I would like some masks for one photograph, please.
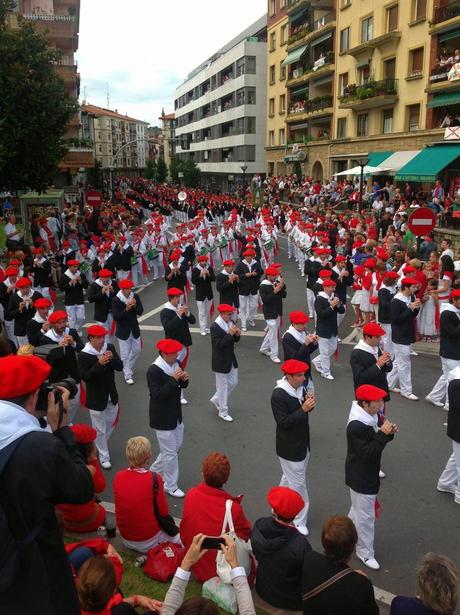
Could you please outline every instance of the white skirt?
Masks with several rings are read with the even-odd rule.
[[[356,290],[351,300],[351,304],[353,305],[357,305],[359,306],[361,302],[362,292],[362,290]]]
[[[417,316],[417,328],[420,335],[433,337],[439,334],[436,328],[435,319],[436,307],[434,301],[431,296],[425,303],[423,303],[419,313]]]
[[[373,311],[373,307],[371,303],[370,302],[370,291],[365,289],[362,289],[361,294],[360,309],[364,312],[371,312]]]

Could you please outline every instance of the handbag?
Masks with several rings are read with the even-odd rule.
[[[147,552],[147,558],[143,570],[145,574],[155,580],[162,582],[168,582],[174,575],[178,566],[180,566],[185,555],[185,548],[180,545],[168,541],[161,543]]]
[[[156,473],[152,471],[153,485],[153,503],[154,513],[157,520],[161,529],[168,535],[173,537],[179,533],[179,529],[175,522],[173,517],[169,514],[164,516],[160,514],[157,501],[158,491],[158,478]]]
[[[238,561],[239,565],[245,568],[247,577],[251,571],[251,558],[250,554],[251,548],[249,541],[245,541],[239,538],[235,532],[231,510],[233,502],[230,498],[226,502],[226,510],[222,527],[221,535],[227,534],[235,541]],[[231,568],[226,560],[223,552],[219,551],[216,556],[216,564],[217,574],[223,583],[231,583]],[[229,528],[227,532],[227,527]]]
[[[324,590],[331,586],[336,582],[342,578],[355,571],[351,568],[347,568],[341,571],[340,571],[332,577],[328,579],[302,596],[302,601],[304,602],[320,593]]]

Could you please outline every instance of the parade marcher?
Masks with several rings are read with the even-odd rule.
[[[51,263],[44,255],[44,251],[42,247],[32,248],[32,252],[34,255],[33,265],[31,269],[31,273],[33,276],[33,280],[34,288],[44,297],[51,300],[50,289],[53,285]]]
[[[430,392],[425,399],[435,405],[440,407],[444,405],[445,409],[449,409],[447,390],[449,385],[449,372],[454,369],[460,366],[460,289],[453,289],[449,296],[449,302],[441,305],[440,314],[440,345],[439,352],[441,360],[442,374]]]
[[[48,321],[48,316],[53,303],[47,298],[43,297],[38,299],[33,303],[36,310],[35,314],[27,324],[26,331],[28,343],[35,347],[39,345],[41,336],[49,330],[50,324]]]
[[[295,519],[296,526],[302,534],[308,535],[307,520],[309,505],[309,499],[306,481],[306,474],[310,453],[309,413],[315,408],[315,398],[313,392],[305,392],[305,373],[308,369],[308,363],[294,359],[290,359],[281,365],[281,369],[284,375],[276,384],[271,397],[271,407],[277,425],[276,432],[276,450],[282,470],[281,486],[286,486],[298,492],[305,504]]]
[[[27,277],[20,277],[15,284],[15,292],[10,294],[8,306],[8,315],[14,322],[14,335],[19,346],[28,343],[27,334],[27,322],[32,319],[35,312],[34,303],[37,299],[41,298],[41,294],[32,289],[32,281]]]
[[[382,410],[387,391],[371,385],[360,385],[355,392],[355,399],[352,403],[347,426],[347,455],[345,465],[345,473],[346,485],[350,488],[351,507],[348,515],[355,525],[358,533],[358,540],[356,550],[356,556],[368,567],[377,571],[380,567],[374,556],[374,530],[376,510],[376,501],[380,483],[379,475],[382,452],[388,442],[392,440],[398,429],[397,425],[387,420],[378,428],[378,413]]]
[[[185,292],[187,283],[187,270],[188,268],[183,258],[182,258],[180,250],[174,250],[170,256],[170,261],[165,270],[165,279],[167,283],[167,288],[178,288],[184,292]]]
[[[239,277],[239,299],[240,315],[242,330],[246,332],[248,323],[254,327],[258,306],[258,293],[260,285],[260,279],[263,273],[260,262],[255,259],[256,251],[253,249],[248,249],[243,252],[244,259],[235,267],[235,272]]]
[[[223,268],[221,272],[216,275],[216,289],[219,294],[219,302],[231,305],[234,307],[239,308],[239,276],[234,271],[235,261],[230,259],[223,261]]]
[[[195,288],[196,295],[196,301],[198,309],[198,317],[201,335],[204,336],[209,332],[209,320],[211,316],[211,312],[213,307],[213,293],[212,284],[215,280],[215,276],[213,268],[209,264],[209,259],[207,255],[199,255],[197,258],[197,264],[193,267],[192,272],[191,281]]]
[[[336,283],[335,294],[340,300],[345,309],[343,313],[339,313],[337,319],[339,328],[345,316],[347,307],[347,290],[353,283],[353,274],[347,266],[347,260],[345,256],[338,254],[335,259],[335,264],[332,269],[332,274],[331,279]]]
[[[383,277],[383,281],[378,291],[378,319],[380,326],[384,329],[385,333],[382,339],[383,346],[383,350],[389,353],[393,360],[394,357],[394,350],[391,331],[391,302],[397,292],[396,285],[399,276],[397,272],[393,271],[387,271]]]
[[[118,340],[120,349],[120,357],[123,363],[123,372],[126,383],[130,385],[134,385],[133,372],[135,363],[141,351],[141,340],[138,316],[142,316],[144,309],[139,296],[132,290],[134,286],[133,281],[126,279],[121,279],[118,284],[120,289],[112,301],[112,316],[116,323],[115,335]]]
[[[448,373],[448,401],[449,411],[447,423],[447,435],[452,441],[453,453],[449,458],[445,467],[438,481],[437,490],[442,492],[453,493],[455,504],[460,504],[460,364]]]
[[[318,349],[318,337],[314,334],[309,333],[306,328],[309,318],[307,314],[301,311],[293,311],[288,314],[291,324],[282,337],[282,344],[284,355],[284,361],[291,359],[296,359],[304,362],[308,364],[309,368],[305,374],[306,384],[306,389],[314,391],[314,387],[311,375],[311,354]]]
[[[110,454],[108,448],[108,441],[116,424],[119,410],[118,403],[118,393],[116,387],[114,373],[123,369],[123,364],[113,345],[105,341],[108,330],[97,324],[88,328],[88,341],[84,347],[78,355],[78,362],[81,378],[86,384],[86,405],[89,410],[92,426],[97,431],[96,444],[101,465],[105,469],[111,469]]]
[[[266,333],[259,351],[260,353],[270,357],[273,362],[280,363],[278,355],[278,349],[279,345],[278,338],[278,333],[283,312],[282,301],[287,296],[286,285],[283,278],[280,274],[279,269],[272,265],[265,270],[265,278],[261,283],[259,290],[259,294],[261,299],[263,312],[267,328]]]
[[[61,277],[60,284],[60,288],[65,292],[64,302],[69,318],[69,324],[70,328],[76,329],[79,334],[81,334],[82,326],[85,321],[84,291],[88,286],[88,282],[85,274],[79,271],[80,262],[74,259],[67,260],[67,268]]]
[[[131,244],[125,236],[121,235],[117,243],[117,259],[116,264],[118,280],[127,279],[130,275],[133,262],[138,262],[134,254],[134,250]]]
[[[315,368],[320,372],[321,376],[329,380],[335,380],[331,373],[331,357],[337,351],[338,345],[338,314],[344,313],[345,309],[339,298],[334,295],[336,284],[333,280],[327,279],[323,283],[323,291],[319,292],[315,300],[316,324],[316,333],[318,337],[319,355],[313,361]]]
[[[113,321],[112,310],[112,302],[119,290],[118,285],[114,278],[114,273],[107,269],[101,269],[96,275],[95,281],[89,285],[87,296],[89,302],[94,304],[94,319],[96,323],[107,329],[109,333],[110,338],[112,334],[112,325]]]
[[[232,322],[231,318],[236,309],[232,306],[227,304],[220,304],[218,307],[219,315],[211,325],[212,363],[211,369],[215,373],[216,383],[216,391],[210,401],[218,411],[218,416],[225,421],[230,422],[234,419],[229,415],[228,402],[230,395],[238,383],[238,364],[236,358],[234,349],[235,343],[239,342],[241,333],[240,329]]]
[[[4,270],[5,279],[0,284],[0,303],[3,309],[3,315],[2,319],[4,323],[5,332],[9,340],[13,342],[16,346],[17,342],[14,332],[14,320],[9,311],[9,302],[10,298],[16,291],[16,283],[18,279],[19,271],[16,267],[9,266]]]
[[[155,430],[160,452],[158,456],[150,468],[151,472],[158,472],[163,478],[165,490],[174,497],[182,498],[185,494],[178,486],[179,469],[178,454],[183,442],[184,428],[182,417],[181,398],[181,391],[189,385],[189,374],[182,369],[178,360],[178,355],[183,347],[180,342],[170,339],[166,339],[158,341],[156,346],[160,354],[147,371],[147,383],[150,395],[149,409],[150,427]]]
[[[366,323],[363,327],[363,337],[354,348],[350,356],[350,364],[352,369],[355,389],[364,384],[375,386],[386,391],[385,401],[389,401],[389,389],[387,381],[387,375],[393,368],[390,354],[386,351],[382,351],[380,347],[380,342],[386,331],[376,322]]]
[[[393,367],[387,378],[390,390],[397,393],[409,400],[417,401],[418,397],[412,392],[411,367],[411,346],[416,340],[415,333],[414,320],[418,313],[421,305],[420,300],[413,297],[417,291],[418,283],[415,279],[405,277],[401,281],[400,290],[390,302],[392,339],[395,355]],[[399,379],[400,388],[396,387]]]

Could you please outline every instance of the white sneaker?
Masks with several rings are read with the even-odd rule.
[[[416,351],[412,350],[411,349],[410,355],[413,356],[418,356],[418,353]]]
[[[446,485],[440,482],[438,482],[437,486],[437,490],[440,492],[450,493],[455,495],[456,491],[456,490],[455,486]]]
[[[177,488],[175,490],[171,491],[167,491],[167,493],[173,497],[179,498],[183,498],[185,495],[185,494],[181,489]]]
[[[385,472],[384,472],[381,470],[379,470],[379,478],[383,479],[387,477],[386,476]]]
[[[233,420],[233,419],[228,413],[222,414],[224,413],[219,413],[218,416],[223,420],[227,422],[232,422]]]
[[[312,363],[314,367],[318,373],[322,374],[322,371],[317,362],[316,363],[314,359],[312,362]]]
[[[334,380],[334,376],[333,378],[332,374],[326,374],[322,372],[321,371],[321,376],[326,379],[329,380]]]
[[[181,398],[180,403],[183,405],[187,405],[188,403],[188,402],[185,398]]]
[[[134,381],[132,377],[125,380],[125,382],[129,385],[134,385]]]
[[[210,333],[210,329],[208,328],[206,328],[206,333]]]
[[[409,400],[416,401],[420,400],[419,399],[415,394],[411,393],[408,394],[401,391],[401,396]]]
[[[401,392],[400,388],[396,387],[392,387],[394,388],[390,388],[390,391],[395,393],[399,393]]]
[[[448,412],[449,410],[449,405],[447,404],[446,403],[443,407],[444,410]]]
[[[439,407],[443,407],[444,404],[441,402],[436,401],[433,399],[428,395],[424,399],[435,406]]]
[[[218,411],[219,413],[220,411],[220,407],[216,399],[211,398],[209,401],[213,404]]]
[[[369,568],[373,570],[379,570],[380,568],[380,564],[373,558],[364,559],[364,558],[358,555],[356,556]]]
[[[276,356],[274,357],[270,357],[272,362],[277,363],[277,364],[281,363],[281,360]]]
[[[247,332],[247,327],[242,327],[242,332]]]
[[[251,327],[255,327],[256,325],[255,321],[254,320],[250,320],[249,323]]]
[[[107,470],[112,468],[112,464],[111,464],[110,460],[106,460],[106,461],[101,462],[101,466],[105,469],[107,469]]]
[[[201,336],[206,336],[206,333],[207,332],[203,331],[199,333],[201,333]]]
[[[297,530],[303,535],[306,536],[310,535],[307,527],[303,525],[296,525]]]
[[[270,357],[270,352],[267,350],[260,350],[259,352],[264,355]]]

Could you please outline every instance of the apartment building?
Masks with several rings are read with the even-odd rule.
[[[175,154],[175,128],[176,122],[174,113],[165,114],[164,109],[162,109],[162,115],[158,118],[161,122],[163,141],[163,154],[164,160],[169,169],[171,159]]]
[[[103,169],[116,169],[122,171],[135,171],[145,168],[149,153],[149,146],[147,138],[148,122],[132,118],[114,111],[89,104],[84,101],[81,106],[81,137],[94,142],[94,155],[102,164]]]
[[[266,136],[267,172],[271,175],[282,175],[286,173],[286,165],[285,161],[287,137],[286,132],[287,98],[286,85],[287,68],[283,63],[286,56],[286,47],[288,43],[289,34],[288,30],[289,26],[287,12],[288,0],[268,0],[267,28],[267,130]]]
[[[176,155],[183,159],[191,158],[196,162],[202,173],[203,183],[226,191],[229,185],[244,181],[245,175],[266,174],[265,142],[266,126],[266,91],[267,43],[266,16],[264,16],[224,46],[190,73],[184,83],[177,88],[175,94],[175,119]]]

